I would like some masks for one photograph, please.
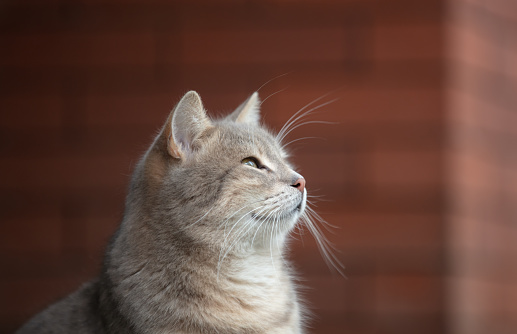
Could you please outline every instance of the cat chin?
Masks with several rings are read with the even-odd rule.
[[[271,220],[288,220],[293,218],[298,219],[303,213],[305,211],[307,199],[307,191],[304,189],[300,197],[298,196],[289,196],[292,198],[282,200],[283,204],[280,205],[287,207],[279,213],[278,208],[272,210],[276,213],[272,214],[268,211],[264,212],[264,210],[252,211],[250,214],[253,219],[262,221]],[[273,205],[277,205],[275,201]]]
[[[253,219],[261,222],[274,221],[280,221],[280,222],[292,220],[297,220],[303,213],[306,207],[306,191],[304,191],[302,197],[299,202],[294,204],[296,206],[289,208],[287,208],[281,212],[276,213],[273,215],[270,213],[263,213],[251,212],[250,214]]]
[[[259,226],[266,224],[274,224],[281,228],[279,229],[286,232],[293,228],[302,215],[306,207],[306,192],[304,191],[302,198],[298,204],[293,208],[286,209],[286,210],[273,216],[269,214],[258,214],[254,212],[250,213],[251,218],[254,219]]]
[[[254,213],[250,214],[253,219],[259,223],[268,223],[283,224],[292,222],[294,224],[299,217],[301,216],[300,210],[298,207],[293,210],[277,215],[273,216],[275,217],[258,215]]]

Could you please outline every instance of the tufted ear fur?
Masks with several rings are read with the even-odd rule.
[[[167,142],[167,150],[170,155],[177,159],[184,159],[193,149],[192,144],[204,131],[211,127],[212,124],[204,109],[200,96],[194,91],[189,91],[181,99],[169,116],[163,131]]]
[[[260,115],[260,102],[257,91],[255,92],[244,102],[233,112],[226,119],[241,123],[250,123],[255,125],[259,125]]]

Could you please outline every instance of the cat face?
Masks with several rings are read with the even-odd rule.
[[[287,155],[276,138],[259,124],[258,97],[254,94],[234,112],[225,118],[213,121],[208,118],[197,93],[189,92],[183,98],[172,113],[154,145],[155,156],[147,159],[154,167],[148,169],[157,180],[151,183],[157,184],[155,198],[160,202],[158,214],[162,215],[161,220],[174,222],[174,228],[178,228],[192,236],[192,240],[203,240],[228,252],[233,249],[260,248],[271,248],[271,244],[281,244],[305,210],[307,195],[304,178],[293,170],[286,159]]]
[[[268,243],[271,238],[283,238],[288,231],[292,228],[305,209],[306,197],[305,180],[301,175],[295,172],[285,159],[285,154],[279,144],[271,134],[260,128],[253,126],[242,126],[228,122],[217,125],[217,133],[213,139],[227,149],[222,152],[218,148],[211,152],[208,156],[220,153],[219,164],[226,167],[224,180],[221,187],[220,199],[216,204],[228,211],[230,215],[223,227],[237,232],[244,240],[253,233],[252,244]]]

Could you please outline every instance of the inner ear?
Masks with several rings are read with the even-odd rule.
[[[257,92],[255,92],[245,101],[233,112],[226,119],[239,123],[248,123],[258,125],[260,120],[260,100]]]
[[[188,91],[183,97],[174,109],[169,116],[167,123],[165,127],[167,131],[165,132],[167,143],[167,152],[173,157],[179,159],[183,159],[193,151],[193,142],[200,137],[202,133],[212,126],[212,123],[205,111],[200,97],[195,91]]]

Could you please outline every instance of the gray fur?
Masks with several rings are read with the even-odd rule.
[[[196,92],[188,92],[172,112],[162,130],[136,167],[130,185],[123,219],[107,250],[101,276],[37,315],[19,330],[17,334],[38,333],[236,333],[302,333],[302,315],[291,273],[283,256],[286,237],[304,211],[307,192],[295,184],[302,177],[292,170],[280,145],[270,133],[259,125],[259,102],[256,93],[225,119],[210,121]],[[264,166],[260,169],[240,163],[246,157],[256,157]]]

